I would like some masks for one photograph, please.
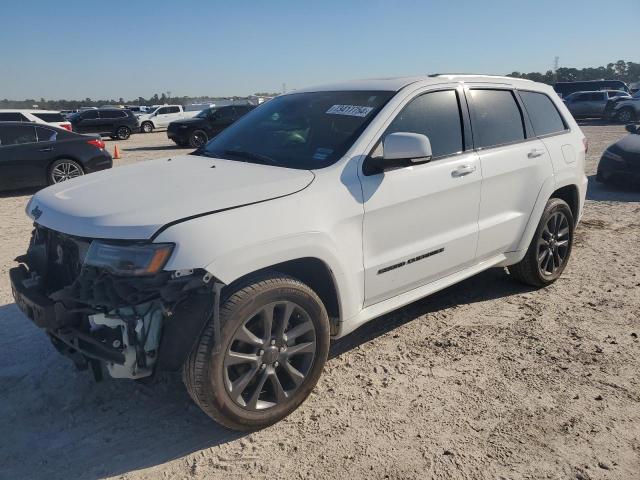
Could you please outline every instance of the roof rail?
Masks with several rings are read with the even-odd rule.
[[[428,75],[428,77],[442,77],[446,76],[465,77],[485,77],[492,78],[505,79],[514,80],[512,79],[523,80],[533,82],[532,80],[515,77],[485,74],[463,73],[437,73]]]

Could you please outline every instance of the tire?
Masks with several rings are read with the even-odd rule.
[[[152,123],[150,122],[143,122],[141,126],[141,132],[146,133],[150,133],[153,131],[154,127]]]
[[[201,130],[196,130],[189,135],[188,143],[190,147],[195,148],[200,148],[208,142],[208,136],[205,131]]]
[[[70,159],[58,159],[52,163],[48,171],[47,180],[48,185],[52,185],[58,183],[80,176],[84,175],[84,168],[77,162]]]
[[[270,272],[243,282],[221,299],[220,316],[221,342],[218,352],[214,352],[214,330],[212,321],[206,326],[183,366],[183,380],[189,393],[197,405],[214,420],[231,429],[245,431],[260,429],[275,423],[293,412],[308,396],[318,381],[328,354],[329,344],[329,321],[324,305],[313,290],[297,279],[275,272]],[[273,320],[268,335],[264,314],[267,309],[273,312]],[[287,312],[291,315],[282,336],[278,334]],[[296,371],[294,377],[289,371]],[[269,339],[273,335],[277,340]]]
[[[116,135],[115,135],[118,140],[128,140],[131,135],[131,129],[125,126],[120,126],[122,127],[118,127],[116,131]]]
[[[551,198],[547,203],[533,238],[524,258],[518,263],[508,267],[510,274],[516,279],[526,284],[536,287],[544,287],[553,283],[559,278],[567,264],[570,256],[573,242],[575,224],[573,215],[569,206],[565,201],[557,198]],[[553,223],[557,221],[561,223]]]
[[[624,108],[619,112],[617,113],[615,118],[618,122],[623,123],[629,123],[635,120],[636,116],[634,111],[630,108]]]

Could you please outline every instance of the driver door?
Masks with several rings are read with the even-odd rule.
[[[370,157],[383,155],[382,141],[387,134],[394,132],[406,132],[424,134],[430,139],[433,155],[431,161],[368,175],[366,165],[360,173],[364,199],[363,246],[365,277],[365,307],[434,281],[471,265],[475,261],[478,236],[478,214],[481,186],[481,174],[478,156],[471,146],[469,118],[463,91],[453,86],[448,89],[422,93],[410,100],[395,117],[379,140]]]

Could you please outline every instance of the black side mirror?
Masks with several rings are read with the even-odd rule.
[[[629,124],[625,126],[626,131],[632,134],[639,134],[639,128],[637,125],[633,124]]]

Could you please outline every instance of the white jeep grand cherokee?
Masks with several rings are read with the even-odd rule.
[[[36,324],[46,330],[56,348],[99,378],[105,366],[112,377],[141,378],[159,371],[182,370],[184,382],[195,402],[211,417],[230,428],[245,430],[260,428],[282,419],[300,404],[316,384],[328,354],[330,338],[342,337],[370,320],[491,267],[508,266],[512,277],[540,288],[558,279],[570,257],[574,232],[584,204],[587,181],[583,170],[586,142],[578,126],[551,87],[524,80],[484,76],[436,75],[428,77],[371,80],[312,88],[277,97],[255,109],[193,154],[144,162],[71,180],[36,193],[26,208],[35,226],[29,249],[10,273],[15,301]]]

